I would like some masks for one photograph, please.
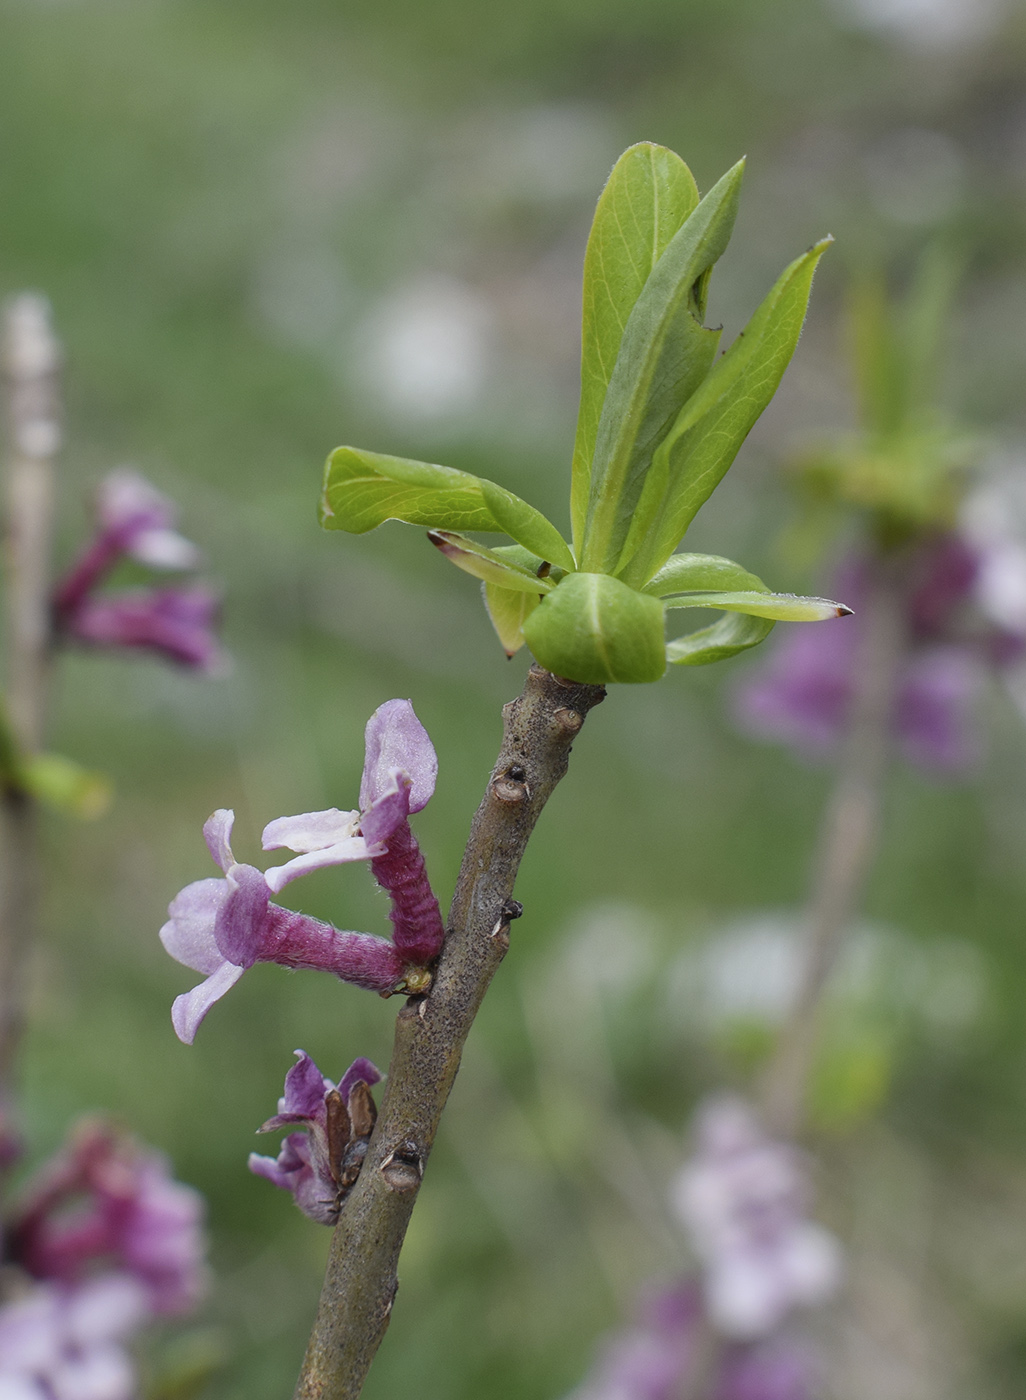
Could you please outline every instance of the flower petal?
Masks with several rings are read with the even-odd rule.
[[[304,854],[326,849],[354,836],[359,824],[359,811],[344,811],[335,808],[276,819],[266,825],[261,839],[264,851],[285,848]]]
[[[234,821],[234,811],[229,809],[217,809],[203,826],[203,835],[212,858],[222,871],[225,872],[236,863],[229,844]]]
[[[227,993],[243,974],[244,969],[225,961],[218,970],[191,991],[176,998],[172,1008],[172,1023],[178,1038],[187,1044],[192,1044],[199,1026],[212,1005]]]
[[[297,1049],[295,1053],[298,1062],[287,1071],[284,1088],[284,1112],[313,1118],[324,1111],[324,1094],[335,1086],[324,1077],[314,1062],[304,1051]]]
[[[269,951],[266,945],[270,927],[268,908],[270,890],[262,873],[254,867],[236,863],[230,867],[226,875],[227,892],[217,912],[214,928],[214,938],[222,956],[238,967],[249,968]]]
[[[97,494],[97,515],[102,526],[111,529],[119,529],[138,521],[146,528],[168,528],[175,523],[178,513],[175,503],[156,489],[142,476],[128,468],[121,468],[108,473],[100,483]]]
[[[403,772],[395,769],[390,776],[392,787],[383,789],[361,816],[361,828],[364,838],[375,845],[386,843],[400,825],[406,821],[413,808],[411,779]]]
[[[345,863],[372,859],[376,856],[384,853],[384,847],[378,843],[370,845],[364,837],[351,836],[328,848],[297,856],[283,865],[268,868],[264,877],[269,890],[278,894],[291,880],[315,870]]]
[[[391,785],[393,773],[398,770],[409,776],[412,786],[409,811],[414,814],[426,805],[433,793],[437,774],[437,756],[425,729],[416,716],[410,700],[394,699],[380,706],[370,718],[365,731],[366,754],[360,793],[360,808],[365,812]]]
[[[126,552],[138,561],[156,569],[182,570],[193,569],[200,564],[202,557],[199,548],[183,536],[170,529],[149,527],[137,530],[126,543]]]
[[[176,961],[198,972],[209,974],[216,972],[224,960],[215,942],[214,929],[218,911],[229,889],[225,879],[209,878],[191,884],[183,889],[168,906],[169,921],[162,926],[159,935],[164,948]]]
[[[348,1101],[349,1094],[355,1083],[362,1081],[370,1086],[379,1082],[382,1077],[380,1072],[370,1060],[364,1057],[358,1057],[348,1068],[338,1086],[339,1092],[344,1102]]]

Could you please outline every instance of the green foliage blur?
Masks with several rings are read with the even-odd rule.
[[[526,659],[503,660],[472,584],[408,529],[351,539],[321,534],[315,521],[321,464],[338,441],[360,441],[499,479],[566,527],[566,485],[576,417],[581,259],[597,192],[623,146],[647,138],[681,151],[703,187],[747,152],[747,196],[708,311],[730,342],[781,265],[829,228],[838,245],[818,277],[807,331],[781,389],[688,544],[741,558],[778,587],[820,591],[809,561],[773,552],[792,510],[774,467],[792,450],[853,423],[839,323],[846,274],[872,263],[906,278],[922,245],[941,234],[965,253],[946,393],[969,425],[1013,453],[1026,428],[1026,14],[1015,0],[527,0],[499,7],[462,0],[247,0],[0,0],[0,295],[35,286],[51,296],[68,357],[59,552],[65,560],[86,531],[89,493],[104,471],[128,461],[183,505],[183,524],[223,586],[232,675],[211,682],[151,662],[78,655],[61,662],[50,743],[116,783],[113,807],[90,826],[48,819],[45,924],[24,1063],[27,1132],[38,1160],[80,1111],[106,1107],[172,1155],[179,1175],[208,1194],[216,1285],[203,1315],[152,1347],[154,1395],[273,1400],[290,1393],[316,1300],[328,1236],[244,1167],[298,1044],[334,1077],[359,1053],[386,1067],[395,1006],[315,975],[257,966],[213,1012],[190,1050],[173,1038],[168,1008],[190,978],[156,940],[167,902],[184,883],[212,874],[199,829],[215,806],[235,807],[238,858],[256,860],[260,828],[274,816],[356,802],[365,718],[386,698],[409,695],[440,752],[439,790],[415,825],[443,903],[499,740],[499,705],[518,691]],[[590,720],[528,854],[517,891],[526,913],[475,1030],[414,1218],[391,1327],[366,1391],[369,1400],[556,1400],[580,1381],[601,1333],[626,1316],[641,1282],[687,1262],[664,1202],[692,1103],[712,1087],[747,1084],[774,1027],[771,968],[800,906],[829,773],[735,734],[726,697],[745,659],[653,687],[617,689]],[[816,1087],[822,1216],[852,1245],[850,1290],[830,1324],[833,1400],[1011,1400],[1026,1379],[1026,731],[1006,697],[985,698],[988,755],[971,781],[940,785],[898,767],[857,959],[838,995]],[[304,909],[348,928],[387,932],[386,910],[365,870],[349,866],[290,886]]]

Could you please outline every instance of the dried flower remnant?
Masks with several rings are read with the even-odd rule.
[[[55,588],[53,604],[57,631],[78,642],[92,646],[154,651],[176,663],[212,674],[225,669],[225,659],[214,630],[219,609],[218,593],[201,585],[123,590],[97,595],[97,588],[112,569],[126,557],[157,570],[194,570],[202,560],[197,547],[174,530],[178,508],[137,473],[124,469],[109,474],[100,485],[96,507],[98,534]]]
[[[337,1221],[342,1202],[357,1179],[377,1113],[369,1088],[382,1077],[371,1061],[361,1057],[352,1063],[337,1086],[323,1075],[308,1054],[297,1049],[297,1062],[286,1075],[285,1092],[278,1104],[278,1113],[263,1124],[258,1132],[270,1132],[289,1127],[300,1128],[286,1136],[276,1158],[251,1153],[248,1164],[251,1171],[292,1194],[299,1209],[317,1223],[332,1225]]]
[[[709,1100],[697,1116],[697,1151],[679,1176],[673,1194],[674,1209],[689,1232],[703,1267],[703,1300],[710,1322],[726,1337],[748,1342],[773,1333],[796,1307],[823,1303],[834,1293],[841,1279],[841,1248],[829,1232],[806,1218],[809,1191],[807,1166],[797,1148],[768,1138],[748,1105],[732,1096]]]

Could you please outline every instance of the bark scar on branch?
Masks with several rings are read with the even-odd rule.
[[[548,798],[567,770],[571,744],[590,710],[604,698],[604,688],[565,680],[533,665],[521,695],[503,708],[504,737],[499,756],[472,825],[448,919],[445,944],[430,992],[407,1002],[397,1017],[394,1048],[382,1105],[364,1166],[336,1226],[318,1312],[294,1400],[356,1400],[387,1326],[396,1290],[398,1258],[437,1127],[460,1062],[463,1045],[490,982],[509,947],[509,926],[523,911],[512,895],[515,878],[531,832]]]

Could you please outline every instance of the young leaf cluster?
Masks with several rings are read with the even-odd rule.
[[[723,659],[763,640],[777,620],[817,621],[847,610],[828,600],[777,594],[741,566],[718,556],[675,553],[693,518],[722,478],[780,382],[802,330],[815,266],[830,240],[822,240],[786,268],[739,338],[717,359],[720,331],[704,325],[710,275],[729,242],[737,211],[744,162],[731,168],[703,199],[686,164],[667,148],[641,142],[620,157],[599,200],[584,263],[581,399],[571,472],[571,541],[538,511],[496,483],[450,468],[341,446],[327,460],[321,508],[323,526],[360,534],[392,518],[428,527],[430,540],[456,565],[482,581],[487,609],[504,649],[512,656],[525,642],[545,668],[576,681],[596,684],[658,681],[670,664],[699,665]],[[666,612],[694,607],[720,610],[722,620],[666,644]],[[513,544],[484,546],[466,531],[504,534]]]

